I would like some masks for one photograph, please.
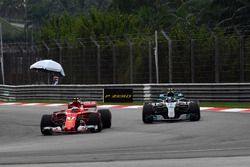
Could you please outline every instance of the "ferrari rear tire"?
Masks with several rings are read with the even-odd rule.
[[[149,124],[153,122],[153,108],[152,104],[148,103],[145,103],[143,107],[142,115],[142,119],[145,124]]]
[[[51,121],[52,115],[43,115],[41,119],[40,128],[42,134],[45,135],[52,135],[52,131],[49,129],[44,130],[45,127],[55,127],[54,123]]]
[[[200,108],[197,102],[192,102],[190,103],[189,104],[189,109],[190,113],[189,114],[189,120],[192,121],[199,121],[200,119]]]
[[[89,119],[87,123],[87,125],[95,125],[96,126],[97,124],[97,129],[92,128],[91,127],[90,132],[94,133],[97,132],[101,132],[102,130],[102,123],[100,118],[98,114],[95,114],[93,113],[89,115]]]
[[[101,114],[102,125],[103,123],[103,128],[111,128],[111,123],[112,117],[111,113],[109,109],[101,109],[97,111]]]

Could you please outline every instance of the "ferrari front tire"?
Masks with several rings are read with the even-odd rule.
[[[92,128],[91,127],[90,132],[94,133],[97,132],[101,132],[102,130],[102,123],[100,118],[98,114],[96,114],[92,113],[91,115],[90,113],[88,120],[87,125],[92,125],[96,126],[97,124],[97,129]]]
[[[101,114],[102,125],[103,123],[103,128],[111,128],[111,123],[112,117],[111,113],[109,109],[101,109],[97,111]]]
[[[53,127],[55,126],[53,122],[51,121],[52,117],[52,115],[43,115],[41,119],[40,128],[42,134],[45,135],[52,135],[52,131],[49,129],[43,129],[46,127]]]

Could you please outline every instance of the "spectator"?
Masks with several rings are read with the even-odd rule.
[[[58,85],[59,81],[59,77],[57,76],[53,76],[53,85]]]

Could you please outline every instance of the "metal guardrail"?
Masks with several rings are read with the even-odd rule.
[[[163,90],[170,87],[176,89],[174,90],[179,91],[183,93],[186,98],[191,99],[202,101],[215,101],[220,102],[218,101],[231,102],[250,102],[250,84],[246,83],[211,83],[207,84],[165,84],[151,85],[151,98],[156,98],[162,90]]]
[[[0,88],[0,99],[3,100],[58,100],[72,100],[73,97],[78,97],[82,99],[82,100],[86,100],[103,101],[103,89],[106,88],[115,88],[119,89],[124,88],[133,88],[133,93],[134,93],[133,97],[134,101],[143,101],[144,97],[144,85],[139,85],[133,84],[135,85],[59,85],[55,86],[51,85],[33,85],[19,86],[15,86],[1,85]]]
[[[0,100],[6,100],[4,101],[13,100],[64,100],[68,101],[75,97],[79,97],[85,100],[103,101],[103,88],[112,88],[117,89],[126,88],[133,89],[133,101],[141,101],[150,100],[156,98],[162,91],[166,91],[170,87],[174,89],[183,93],[186,98],[191,99],[202,101],[217,101],[240,102],[250,102],[250,83],[216,83],[207,84],[202,83],[200,84],[130,84],[100,85],[59,85],[55,86],[51,85],[32,85],[18,86],[0,85]]]

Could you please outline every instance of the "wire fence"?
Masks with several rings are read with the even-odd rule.
[[[240,36],[220,37],[213,36],[207,39],[192,39],[180,41],[167,39],[162,34],[158,42],[158,66],[156,66],[155,59],[155,44],[152,37],[142,41],[134,40],[130,40],[129,38],[117,39],[104,38],[103,40],[99,40],[91,38],[87,40],[85,39],[78,39],[73,42],[65,40],[42,41],[31,46],[24,43],[11,43],[3,45],[3,60],[5,84],[12,85],[41,84],[51,84],[53,75],[54,74],[30,70],[29,66],[39,60],[46,59],[52,59],[58,62],[63,66],[66,76],[60,79],[59,84],[125,84],[148,83],[156,83],[156,67],[158,67],[159,75],[159,83],[224,83],[228,82],[233,83],[241,83],[250,81],[250,37],[241,35]],[[2,76],[0,82],[3,82]]]

